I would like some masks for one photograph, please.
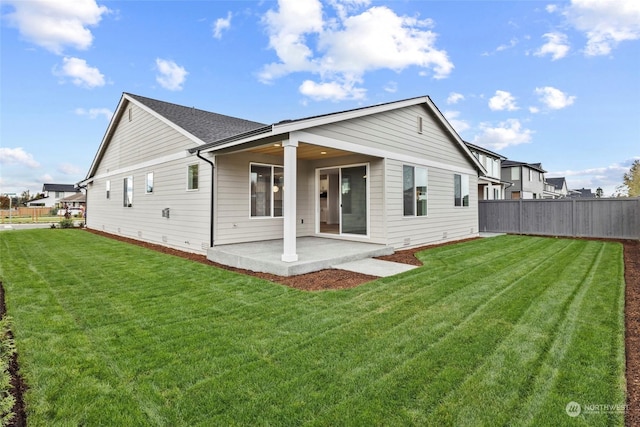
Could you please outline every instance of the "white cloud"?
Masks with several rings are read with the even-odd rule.
[[[104,116],[108,120],[110,120],[114,112],[106,108],[92,108],[88,109],[80,108],[76,108],[75,111],[76,114],[82,116],[86,116],[92,119],[96,119],[99,116]]]
[[[10,0],[5,2],[14,6],[14,11],[5,15],[10,24],[18,28],[19,32],[25,39],[50,51],[57,54],[62,54],[66,45],[78,49],[86,49],[90,47],[93,41],[93,35],[87,27],[98,25],[103,15],[109,12],[107,7],[98,5],[94,0],[66,0],[62,1],[40,0]]]
[[[60,165],[59,164],[58,171],[65,175],[78,175],[82,173],[84,171],[79,167],[68,163],[64,163]]]
[[[299,88],[300,93],[313,99],[318,101],[329,100],[335,101],[350,100],[360,100],[365,98],[366,89],[353,87],[351,83],[328,82],[324,83],[317,83],[310,80],[305,80]]]
[[[213,37],[217,39],[221,39],[223,31],[230,29],[231,23],[232,13],[229,11],[226,18],[218,18],[215,22],[213,26]]]
[[[544,104],[551,109],[562,109],[567,107],[573,104],[576,98],[575,96],[569,96],[558,89],[552,87],[546,86],[548,87],[536,88],[535,93],[540,96],[540,101]]]
[[[317,87],[352,88],[356,93],[347,95],[337,90],[338,99],[361,99],[364,89],[357,85],[362,82],[365,73],[380,69],[389,69],[399,72],[410,66],[431,70],[435,79],[446,78],[454,68],[446,52],[435,47],[436,34],[429,30],[433,23],[429,20],[421,20],[415,17],[399,16],[388,7],[378,6],[369,8],[359,14],[355,14],[354,10],[368,5],[369,1],[333,1],[329,3],[338,12],[336,17],[323,19],[322,3],[317,0],[280,0],[278,11],[271,10],[266,13],[263,20],[269,34],[269,45],[277,54],[279,61],[265,65],[259,75],[261,81],[267,83],[285,75],[297,72],[313,73],[321,77]],[[301,86],[308,89],[310,85],[308,80]]]
[[[174,61],[157,58],[156,63],[157,69],[159,73],[156,77],[156,81],[165,89],[173,91],[182,90],[182,87],[188,74],[184,67],[177,65]]]
[[[616,192],[616,188],[622,184],[622,177],[624,173],[628,172],[634,160],[639,159],[636,157],[606,166],[596,167],[579,170],[566,170],[549,172],[546,176],[562,176],[566,177],[569,189],[587,188],[591,188],[594,193],[598,187],[602,188],[605,196],[611,196]]]
[[[568,40],[566,35],[562,33],[556,32],[553,32],[542,35],[548,41],[538,49],[533,55],[540,56],[551,55],[552,60],[560,59],[566,56],[570,49],[570,45],[568,44]]]
[[[443,114],[451,125],[456,131],[459,134],[469,129],[470,125],[464,120],[459,119],[460,113],[459,111],[448,110],[450,111],[444,111]]]
[[[490,99],[488,104],[489,108],[493,111],[503,111],[501,110],[513,111],[519,109],[516,105],[515,98],[512,94],[506,91],[497,90],[494,96]]]
[[[576,29],[584,33],[587,38],[587,42],[584,51],[585,55],[589,56],[608,55],[620,42],[640,39],[640,2],[636,0],[572,0],[571,5],[564,9],[563,13],[569,23]]]
[[[488,123],[482,123],[480,126],[482,133],[474,138],[473,143],[482,146],[492,149],[499,150],[508,147],[531,142],[533,131],[522,127],[520,121],[516,119],[509,119],[499,123],[497,127],[493,127]]]
[[[85,60],[73,57],[65,57],[63,60],[63,65],[59,70],[56,66],[54,69],[54,74],[64,78],[70,78],[73,84],[80,87],[91,88],[104,86],[105,82],[104,75],[100,73],[99,69],[94,67],[89,66]]]
[[[397,82],[393,81],[389,81],[384,87],[384,90],[389,93],[396,93],[398,88],[398,86]]]
[[[530,106],[529,109],[530,113],[535,114],[539,113],[540,112],[539,108],[534,106]]]
[[[451,92],[447,98],[446,103],[452,105],[450,104],[455,104],[465,99],[464,95],[455,92]]]
[[[22,147],[12,148],[0,147],[0,164],[10,165],[14,164],[26,166],[32,168],[38,168],[41,164],[34,159],[32,154],[26,152]]]

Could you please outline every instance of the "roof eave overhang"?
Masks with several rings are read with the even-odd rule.
[[[123,93],[116,109],[111,119],[100,145],[87,174],[84,180],[78,184],[88,183],[95,173],[97,167],[102,158],[110,140],[117,127],[118,122],[124,113],[127,103],[131,103],[135,105],[156,118],[192,141],[197,145],[203,145],[206,143],[181,127],[172,122],[134,98],[125,93]]]

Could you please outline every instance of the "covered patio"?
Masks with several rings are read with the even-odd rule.
[[[296,261],[282,261],[283,239],[244,243],[221,245],[208,248],[207,257],[210,261],[233,267],[285,276],[299,275],[334,267],[338,265],[368,258],[393,254],[394,248],[384,245],[316,237],[298,237],[296,243],[298,256]]]

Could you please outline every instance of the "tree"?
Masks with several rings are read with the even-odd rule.
[[[603,196],[603,191],[601,187],[598,187],[595,194],[596,198],[602,198]]]
[[[623,175],[623,184],[626,188],[629,197],[640,197],[640,159],[636,159],[632,164],[629,171]]]

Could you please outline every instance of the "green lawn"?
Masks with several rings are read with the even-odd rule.
[[[43,230],[0,232],[0,277],[6,287],[8,312],[12,316],[22,372],[29,386],[26,398],[29,426],[72,425],[366,425],[624,425],[623,413],[610,407],[625,404],[623,320],[624,292],[622,246],[618,243],[515,236],[504,236],[437,248],[420,253],[424,267],[345,291],[305,292],[107,239],[80,230]],[[570,418],[565,409],[570,402],[580,403],[583,412]]]

